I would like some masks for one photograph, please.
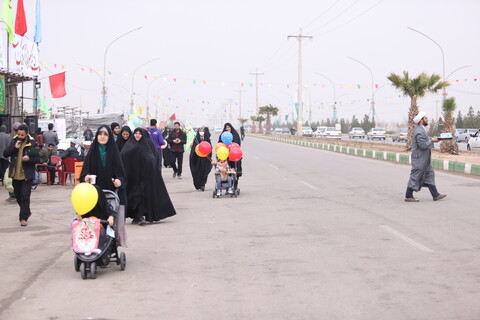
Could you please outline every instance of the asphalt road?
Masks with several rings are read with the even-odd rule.
[[[178,214],[164,222],[141,227],[128,224],[127,269],[122,272],[114,265],[107,269],[100,269],[96,280],[82,280],[74,270],[70,238],[69,221],[74,216],[69,201],[71,187],[41,186],[32,195],[33,215],[25,229],[18,226],[18,205],[5,202],[0,203],[0,269],[2,273],[0,285],[0,319],[309,319],[439,319],[480,319],[480,277],[480,217],[476,203],[480,182],[477,178],[436,172],[439,192],[449,193],[445,200],[434,202],[426,189],[418,193],[420,203],[405,203],[403,199],[410,168],[407,166],[247,137],[244,143],[244,177],[240,179],[241,194],[239,198],[212,199],[213,178],[204,193],[194,190],[187,167],[182,180],[172,179],[170,168],[163,174]],[[1,197],[6,198],[6,193],[2,188]]]

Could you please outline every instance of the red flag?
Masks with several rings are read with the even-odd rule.
[[[169,119],[172,121],[175,121],[176,120],[176,116],[174,112],[170,117]]]
[[[66,95],[65,84],[65,72],[61,72],[63,73],[56,74],[49,77],[50,86],[52,97],[53,98],[61,98],[65,96]]]
[[[23,0],[18,0],[17,7],[16,17],[15,22],[15,33],[22,36],[27,32],[27,25],[24,7]]]

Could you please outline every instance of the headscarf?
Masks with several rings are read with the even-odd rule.
[[[166,139],[171,131],[171,128],[167,126],[166,126],[163,131],[162,134],[164,138],[165,139]]]
[[[127,189],[128,202],[127,215],[132,218],[136,218],[133,214],[140,211],[147,221],[157,221],[175,215],[175,210],[170,199],[158,166],[158,154],[155,150],[154,142],[150,139],[148,131],[142,128],[136,128],[132,135],[133,137],[127,141],[121,153],[122,161],[124,162],[129,182]],[[142,135],[141,139],[137,141],[134,136],[139,131]]]
[[[92,143],[83,165],[80,181],[84,181],[86,175],[92,174],[96,174],[96,185],[100,186],[100,188],[115,191],[115,187],[111,178],[118,179],[122,182],[121,188],[124,189],[126,184],[126,177],[122,161],[114,140],[112,132],[108,126],[102,125],[97,130],[95,138]],[[103,166],[102,161],[101,149],[105,148],[98,142],[98,136],[101,131],[106,131],[109,135],[107,143],[104,145],[106,148],[105,153],[106,157],[105,166]]]
[[[220,134],[219,141],[217,142],[222,142],[221,138],[221,134],[223,134],[223,132],[227,131],[226,128],[228,125],[231,129],[230,133],[231,132],[233,136],[233,142],[237,143],[240,147],[241,143],[241,139],[240,136],[233,126],[232,127],[231,123],[225,123],[222,133]]]
[[[116,142],[119,152],[121,152],[123,148],[126,143],[132,136],[132,132],[129,126],[123,126],[121,129],[119,136]],[[129,138],[126,140],[123,138],[122,133],[125,131],[129,133]]]
[[[206,157],[200,157],[196,154],[195,150],[196,146],[202,142],[200,134],[200,129],[198,129],[197,134],[194,140],[191,148],[189,162],[192,175],[193,179],[193,184],[197,190],[206,184],[209,174],[212,168],[211,162],[212,152]],[[211,144],[211,140],[210,139],[211,135],[209,131],[208,127],[204,127],[204,137],[203,141],[205,141]]]

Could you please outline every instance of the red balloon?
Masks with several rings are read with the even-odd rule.
[[[230,161],[238,161],[242,159],[243,155],[243,153],[240,147],[236,148],[232,148],[230,151],[229,158]]]
[[[210,154],[212,150],[212,146],[207,141],[203,141],[197,146],[199,146],[199,150],[202,154],[207,155],[209,155]]]
[[[227,148],[229,149],[230,152],[233,148],[240,148],[240,146],[236,143],[233,142],[228,145],[227,144]]]

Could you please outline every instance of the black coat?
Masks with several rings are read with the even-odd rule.
[[[169,142],[169,147],[171,152],[176,152],[175,150],[175,146],[178,145],[179,149],[178,153],[179,152],[184,152],[184,145],[186,144],[186,140],[187,138],[185,132],[181,130],[179,130],[180,133],[178,138],[182,141],[178,144],[173,143],[174,140],[176,139],[175,132],[173,129],[168,136],[167,139],[168,144]]]
[[[26,180],[31,180],[35,179],[35,166],[40,160],[39,155],[39,151],[36,147],[36,143],[34,139],[27,134],[27,141],[23,151],[22,157],[26,155],[30,157],[29,161],[22,162],[24,173]],[[18,150],[15,146],[17,141],[17,136],[15,136],[10,143],[10,145],[5,149],[3,153],[4,157],[10,157],[9,175],[12,177],[14,173],[14,169],[17,162]]]
[[[230,126],[232,135],[233,135],[233,141],[231,142],[237,143],[240,147],[241,143],[241,138],[238,133],[230,123],[226,123],[224,126],[222,133],[220,134],[219,141],[217,142],[222,142],[221,139],[221,134],[223,134],[223,132],[227,131],[225,127]],[[235,168],[235,169],[237,173],[237,178],[241,177],[243,173],[242,164],[242,159],[238,160],[240,161],[229,161],[229,165],[231,168]]]
[[[202,140],[198,130],[195,140],[194,139],[190,153],[189,164],[190,162],[190,169],[192,174],[193,180],[194,185],[197,190],[206,185],[209,174],[212,168],[211,160],[212,158],[212,152],[206,157],[200,157],[196,154],[195,149],[197,145],[204,141],[205,141],[211,144],[209,128],[205,128],[205,133]]]
[[[122,160],[124,164],[128,179],[127,194],[128,199],[127,216],[131,218],[139,218],[144,216],[147,221],[151,222],[160,220],[175,215],[176,213],[172,203],[160,172],[158,157],[154,144],[146,130],[138,127],[134,132],[140,131],[143,137],[138,141],[133,137],[127,141],[121,153]]]

